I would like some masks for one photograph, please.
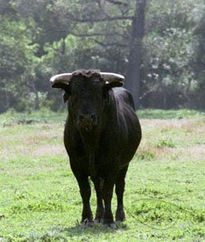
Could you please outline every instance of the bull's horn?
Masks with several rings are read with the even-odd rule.
[[[124,76],[119,74],[106,72],[100,72],[101,77],[103,78],[105,82],[107,82],[105,81],[111,82],[115,81],[124,82],[125,78]]]
[[[61,74],[55,75],[50,78],[50,81],[52,84],[53,85],[57,83],[63,83],[68,84],[72,76],[72,73],[63,73]]]

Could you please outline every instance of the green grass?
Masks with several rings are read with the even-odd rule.
[[[145,110],[138,112],[142,123],[143,137],[139,150],[130,164],[126,180],[125,202],[126,222],[119,224],[117,229],[105,228],[99,224],[92,227],[81,227],[79,223],[82,205],[76,181],[70,169],[67,156],[63,146],[63,129],[66,113],[38,112],[30,114],[18,114],[11,112],[0,116],[0,241],[143,241],[205,241],[205,141],[204,137],[205,129],[205,117],[203,112],[184,110],[171,111]],[[92,192],[91,205],[94,213],[96,202],[93,185]],[[112,205],[114,213],[116,206],[116,198],[114,194]]]
[[[185,109],[173,110],[168,110],[150,109],[145,109],[143,110],[139,110],[138,114],[140,118],[153,119],[182,119],[186,118],[187,119],[194,118],[198,118],[204,116],[205,118],[205,113],[204,111],[192,110]]]
[[[62,122],[66,117],[67,113],[66,111],[60,112],[53,112],[45,108],[41,109],[42,110],[31,112],[33,113],[24,112],[26,113],[18,113],[13,110],[10,110],[2,115],[0,115],[0,124],[3,126],[12,126],[15,124],[22,124],[45,123]],[[140,119],[182,119],[187,118],[185,119],[196,118],[205,117],[205,113],[204,111],[192,110],[183,109],[177,110],[167,110],[149,109],[146,109],[142,110],[138,110],[138,115]]]

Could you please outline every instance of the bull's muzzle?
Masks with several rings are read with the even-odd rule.
[[[86,131],[90,131],[94,129],[93,128],[97,125],[97,115],[95,114],[79,114],[78,119],[78,124],[79,128]]]

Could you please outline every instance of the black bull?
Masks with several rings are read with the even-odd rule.
[[[110,83],[109,78],[105,81],[100,72],[84,71],[69,73],[69,78],[64,74],[55,76],[51,79],[52,87],[65,90],[64,101],[68,101],[68,115],[64,132],[64,143],[70,159],[71,168],[78,182],[83,203],[82,219],[82,223],[93,223],[93,218],[89,202],[91,194],[91,190],[88,178],[89,175],[94,184],[97,198],[97,206],[95,218],[95,222],[103,222],[103,224],[111,226],[114,225],[113,215],[111,209],[111,202],[114,185],[117,197],[116,221],[125,221],[125,214],[123,208],[123,197],[125,182],[125,178],[129,163],[136,151],[141,139],[141,127],[135,112],[133,100],[131,94],[125,89],[121,87],[122,80],[115,80],[115,76]]]

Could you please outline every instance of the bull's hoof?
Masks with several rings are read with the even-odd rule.
[[[85,219],[81,221],[81,225],[82,227],[93,226],[94,225],[94,221],[93,220]]]
[[[116,221],[119,222],[124,222],[126,220],[125,216],[116,216]]]
[[[122,210],[117,210],[116,213],[116,221],[121,222],[125,221],[126,220],[124,211]]]
[[[107,217],[109,218],[105,218],[104,217],[103,222],[104,227],[108,227],[114,229],[116,228],[116,225],[112,217]]]
[[[103,223],[104,212],[104,208],[98,207],[96,213],[94,222],[97,223]]]
[[[103,223],[103,219],[101,218],[95,218],[94,223],[94,224]]]

